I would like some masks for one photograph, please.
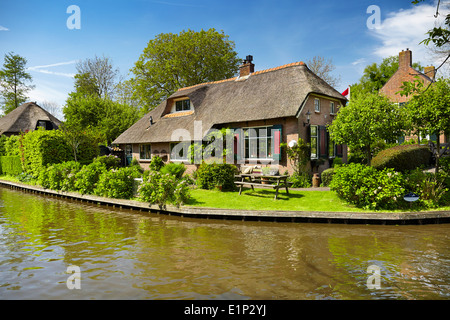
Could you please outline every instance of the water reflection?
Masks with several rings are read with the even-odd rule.
[[[450,295],[449,278],[450,270],[448,242],[449,225],[406,226],[371,226],[251,222],[191,219],[144,214],[123,210],[118,210],[32,195],[0,188],[0,298],[5,299],[448,299]],[[69,276],[65,271],[70,264],[81,268],[81,290],[69,290],[65,283]],[[381,289],[367,289],[368,265],[378,265],[381,270]]]

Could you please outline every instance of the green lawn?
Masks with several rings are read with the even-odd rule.
[[[238,191],[232,192],[223,192],[216,190],[211,190],[195,189],[191,190],[191,199],[184,205],[189,206],[228,209],[257,210],[305,211],[346,212],[374,212],[368,210],[360,209],[346,203],[337,197],[336,193],[332,191],[299,191],[289,190],[289,195],[286,194],[284,189],[280,189],[277,200],[274,200],[275,191],[270,189],[256,189],[253,191],[249,188],[244,188],[241,196]],[[436,208],[435,210],[450,211],[450,206]],[[406,210],[384,210],[376,212],[401,212]]]
[[[240,196],[238,192],[223,192],[216,190],[211,190],[195,189],[191,190],[191,198],[186,205],[191,206],[230,209],[255,210],[280,210],[303,211],[330,211],[363,212],[364,210],[353,207],[340,200],[334,192],[330,191],[298,191],[290,190],[288,196],[284,189],[280,189],[277,200],[274,200],[275,191],[270,189],[256,189],[253,191],[249,188],[245,188]]]

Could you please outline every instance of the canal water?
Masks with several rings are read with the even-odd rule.
[[[276,300],[295,299],[450,299],[450,225],[393,226],[320,224],[236,221],[184,218],[115,209],[30,194],[0,187],[0,299],[253,299]]]

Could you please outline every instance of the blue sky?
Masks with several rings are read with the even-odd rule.
[[[335,74],[341,77],[341,83],[336,89],[341,92],[349,85],[358,81],[365,66],[408,48],[413,51],[413,60],[421,62],[423,66],[440,63],[419,42],[425,38],[425,32],[435,25],[436,1],[429,0],[419,5],[412,5],[410,0],[393,1],[359,0],[346,1],[324,0],[317,1],[277,0],[216,1],[208,0],[135,0],[119,1],[107,0],[7,1],[1,0],[0,5],[0,65],[5,54],[12,51],[26,58],[35,89],[29,93],[30,101],[50,101],[62,106],[73,86],[76,61],[103,55],[109,57],[125,78],[150,40],[160,33],[170,32],[175,33],[189,29],[196,30],[213,28],[224,31],[235,44],[235,49],[241,58],[253,54],[256,71],[299,61],[306,61],[316,56],[322,56],[333,61],[336,67]],[[71,4],[80,8],[80,29],[68,29],[67,22],[73,13],[66,10]],[[378,28],[369,28],[367,24],[368,18],[372,23],[373,11],[366,12],[371,5],[376,5],[381,13]]]

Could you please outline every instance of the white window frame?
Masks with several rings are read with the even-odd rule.
[[[319,157],[320,150],[319,131],[319,126],[317,125],[311,125],[310,127],[311,133],[310,137],[311,141],[311,159],[318,159]],[[314,145],[316,152],[314,155],[313,150],[313,141],[315,138],[315,142],[316,141]],[[313,135],[313,128],[315,128],[315,135]]]
[[[314,111],[316,112],[320,112],[320,99],[318,98],[314,98]]]
[[[178,98],[180,99],[175,99],[173,102],[172,108],[171,109],[171,113],[176,113],[189,111],[193,110],[193,106],[191,100],[188,98]],[[189,109],[183,110],[185,109],[179,110],[177,112],[177,103],[182,102],[184,101],[188,101],[189,103]]]
[[[258,127],[247,127],[243,128],[244,160],[254,161],[263,160],[265,161],[269,160],[273,160],[273,143],[274,145],[273,131],[271,130],[270,136],[267,134],[268,128],[272,129],[273,126],[262,126]],[[265,142],[266,150],[262,153],[260,149],[260,144],[262,140]],[[251,149],[256,142],[256,156],[251,157]],[[260,137],[261,130],[266,129],[265,136],[261,135]],[[256,133],[256,136],[249,136],[253,133]]]
[[[336,113],[336,106],[334,101],[330,101],[330,113],[331,115],[335,115]]]
[[[191,141],[182,141],[180,142],[175,142],[170,144],[170,161],[177,162],[191,163],[190,162],[190,153]],[[178,147],[182,147],[181,144],[186,144],[188,145],[186,154],[181,157],[180,158],[179,153],[175,153],[173,152],[173,148],[178,145],[180,146]],[[184,146],[183,149],[179,149],[181,150],[179,151],[184,150]]]
[[[139,159],[142,160],[151,160],[151,144],[140,144],[139,147]],[[143,147],[148,147],[148,150],[144,150],[144,153],[142,150]],[[149,157],[150,158],[145,158],[145,155],[148,155]],[[142,154],[144,154],[144,157],[142,157]]]

